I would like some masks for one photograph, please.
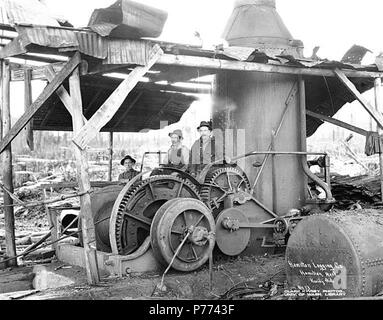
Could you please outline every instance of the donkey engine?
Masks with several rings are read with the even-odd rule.
[[[140,257],[151,247],[158,262],[166,267],[171,264],[174,269],[186,272],[195,271],[207,262],[216,245],[223,255],[234,256],[241,254],[252,243],[252,238],[259,239],[259,229],[262,229],[263,245],[274,241],[273,235],[280,230],[281,221],[262,208],[261,204],[249,194],[250,184],[245,173],[236,165],[223,165],[212,167],[201,176],[195,178],[174,168],[162,167],[154,170],[149,178],[143,179],[141,174],[124,186],[120,185],[111,186],[98,190],[91,195],[92,210],[95,227],[97,250],[124,256],[131,260]],[[287,224],[282,232],[284,237],[287,232]]]

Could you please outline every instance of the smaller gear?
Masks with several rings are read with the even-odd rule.
[[[216,218],[220,212],[224,209],[224,200],[229,196],[242,191],[247,191],[251,189],[249,180],[244,172],[238,167],[225,167],[221,168],[213,167],[211,171],[207,175],[201,191],[201,197],[205,204],[211,208],[213,212],[213,216]]]

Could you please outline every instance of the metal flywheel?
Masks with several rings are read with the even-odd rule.
[[[152,220],[159,209],[168,201],[175,198],[192,198],[200,200],[200,196],[195,186],[187,181],[175,176],[154,176],[129,186],[127,190],[124,190],[125,194],[116,201],[112,212],[111,223],[115,224],[109,228],[115,231],[109,235],[113,254],[128,255],[136,251],[144,242],[149,237]]]
[[[204,185],[201,189],[201,197],[205,204],[209,206],[212,210],[215,219],[221,211],[224,210],[224,202],[227,197],[241,191],[247,191],[251,189],[249,180],[245,173],[238,167],[225,167],[223,168],[214,168],[207,174]]]
[[[157,260],[165,266],[168,266],[171,262],[173,268],[179,271],[189,272],[196,270],[206,263],[214,247],[215,243],[214,237],[215,231],[215,222],[210,210],[206,206],[203,202],[196,199],[181,199],[172,200],[163,205],[158,211],[154,217],[150,233],[153,252]]]

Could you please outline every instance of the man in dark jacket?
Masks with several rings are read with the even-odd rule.
[[[128,155],[121,160],[120,164],[126,168],[126,171],[119,175],[119,181],[129,181],[131,180],[141,172],[139,172],[133,169],[134,165],[136,164],[136,160],[130,156]]]
[[[200,137],[193,145],[191,149],[190,156],[189,172],[194,176],[197,176],[203,169],[207,165],[217,160],[222,159],[223,155],[223,145],[220,143],[216,143],[216,139],[212,135],[212,126],[211,122],[202,121],[200,125],[197,129],[199,131]]]

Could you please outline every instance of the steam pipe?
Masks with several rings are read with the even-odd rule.
[[[302,152],[307,153],[306,132],[306,102],[305,87],[305,83],[303,77],[299,75],[299,97],[300,97],[299,101],[300,113],[301,135],[301,148]],[[303,155],[301,158],[302,167],[305,174],[324,190],[326,194],[326,201],[330,202],[334,201],[331,190],[328,185],[328,184],[323,181],[314,174],[309,168],[307,161],[307,156]]]

